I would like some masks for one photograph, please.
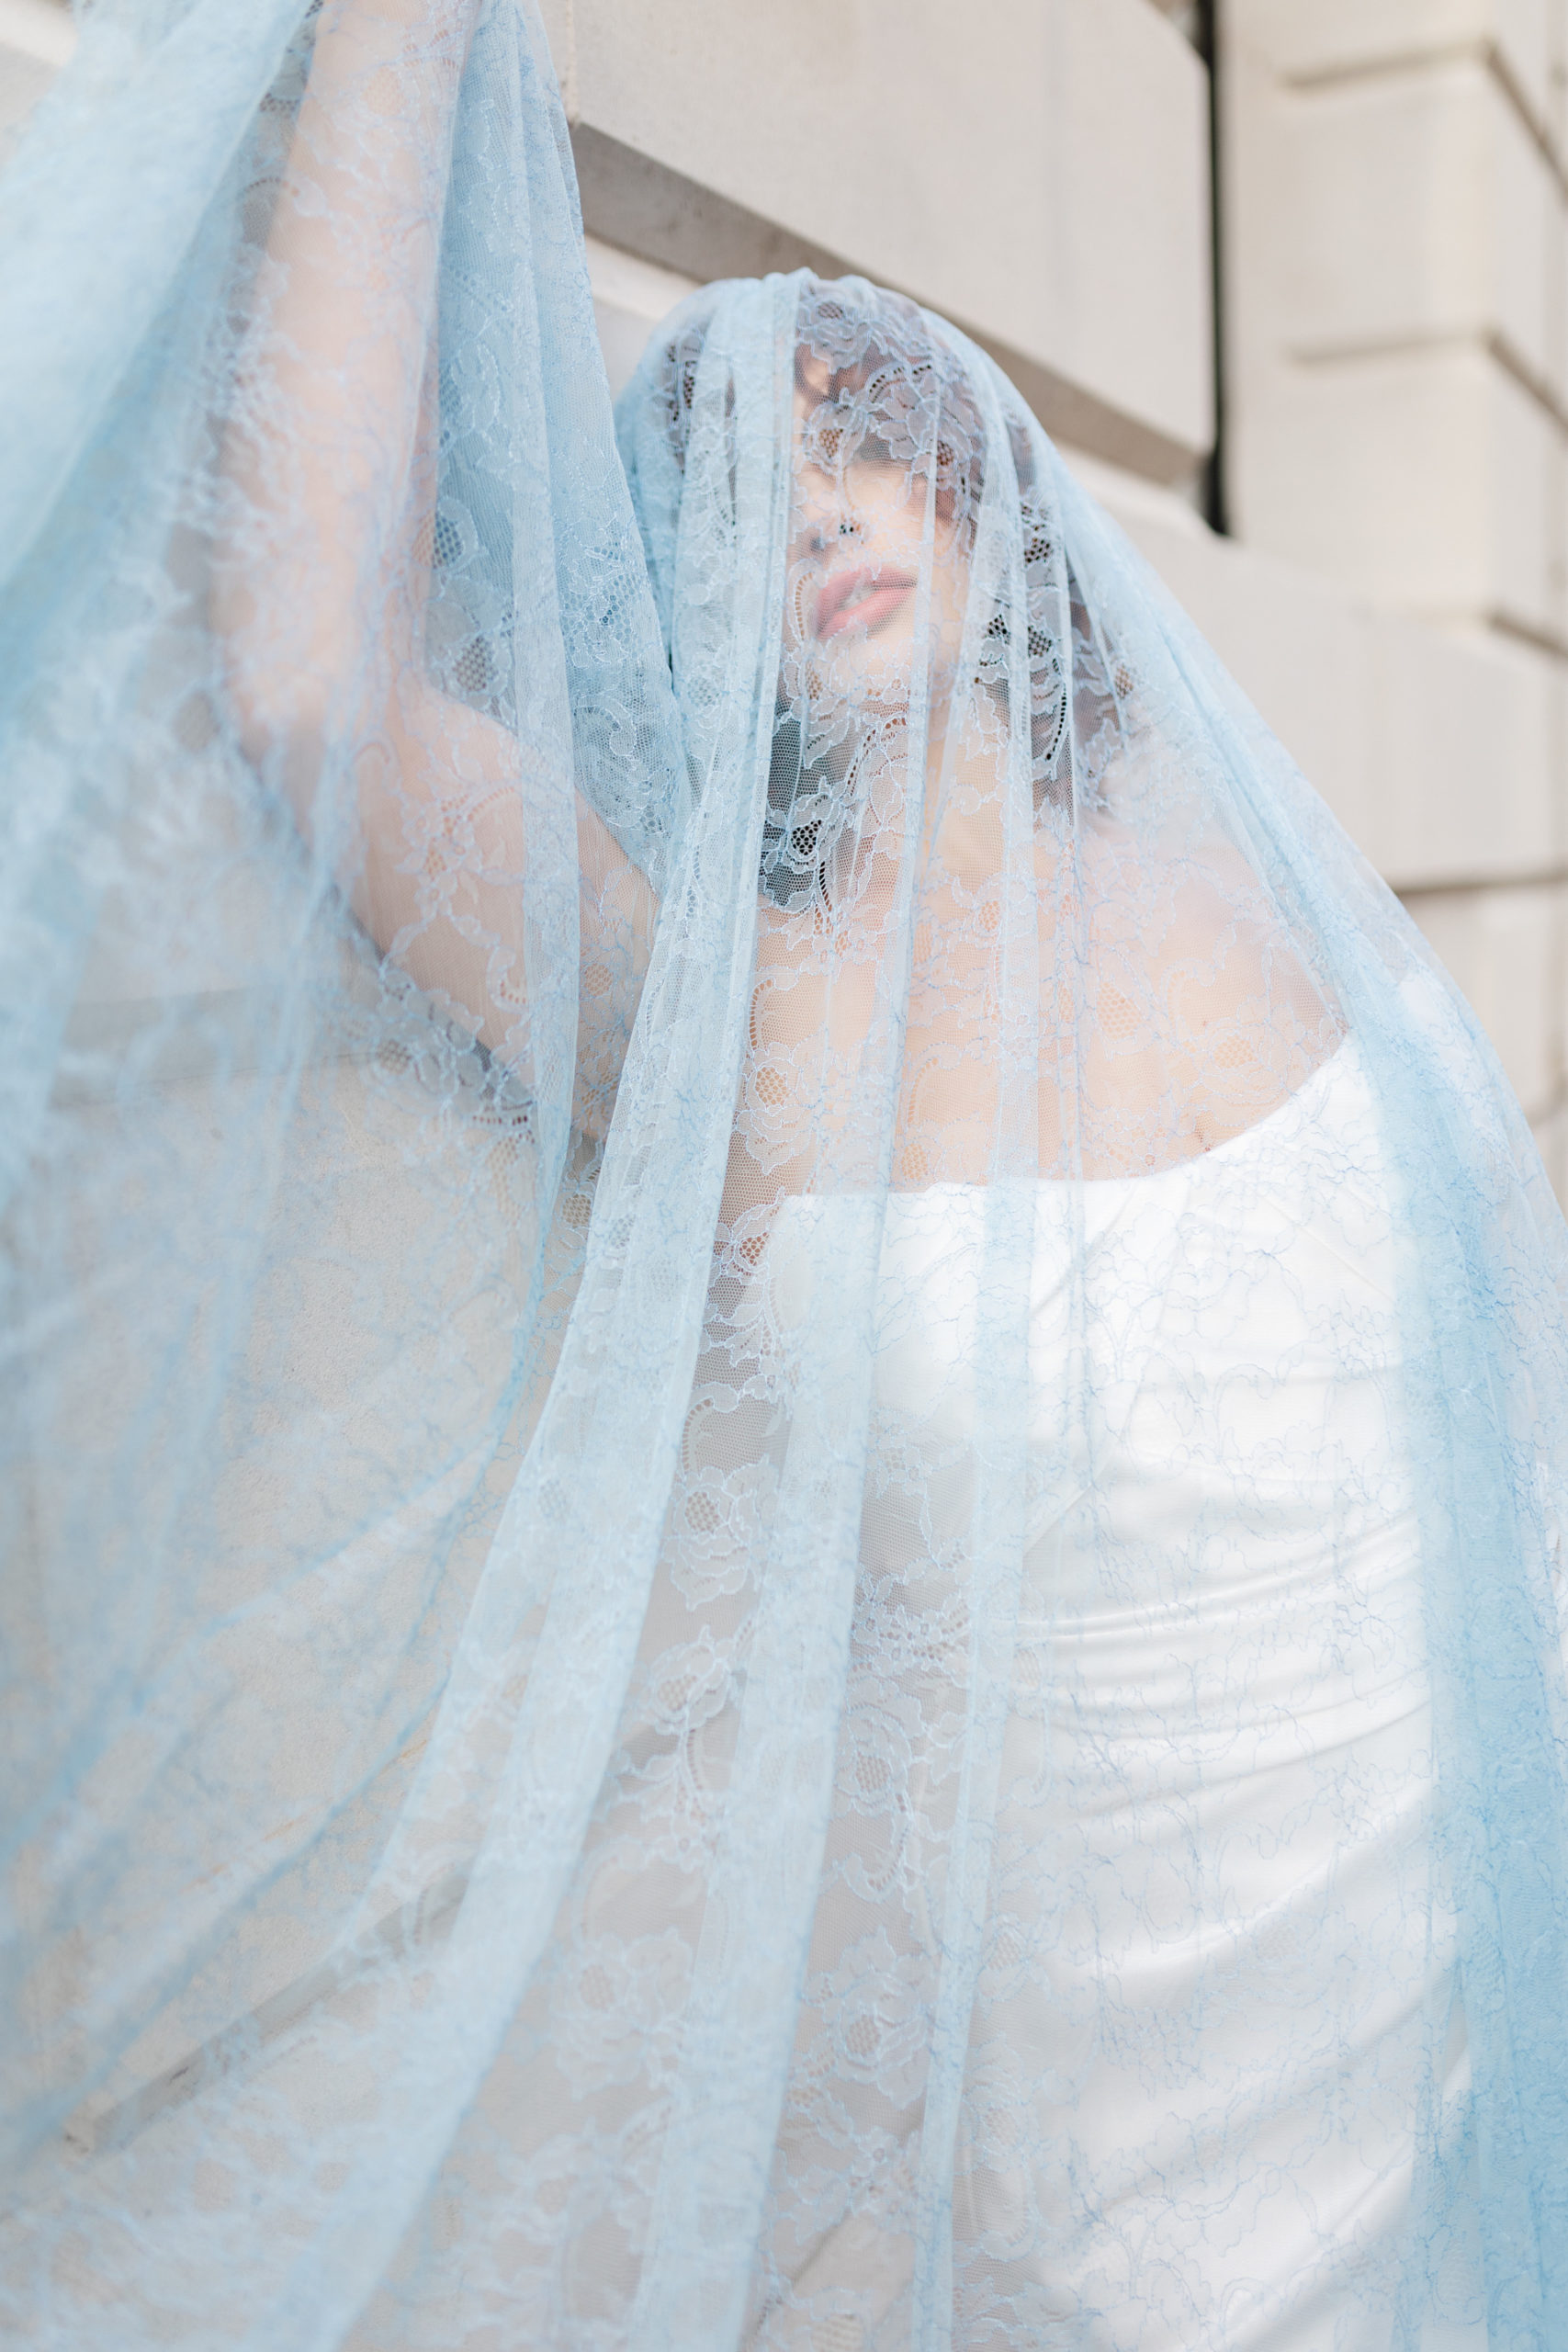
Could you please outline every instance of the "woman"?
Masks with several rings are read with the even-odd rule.
[[[175,20],[100,20],[16,170],[15,349],[55,356],[15,393],[8,901],[12,1770],[9,2327],[28,2344],[784,2347],[1544,2347],[1568,2335],[1568,1858],[1556,1501],[1567,1456],[1562,1225],[1492,1057],[1411,928],[986,358],[900,297],[801,277],[707,288],[661,328],[610,426],[560,115],[538,27],[507,0],[197,1]]]

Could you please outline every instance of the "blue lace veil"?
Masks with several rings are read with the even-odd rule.
[[[595,340],[566,132],[537,21],[513,4],[100,0],[5,185],[0,1215],[4,1215],[5,2330],[17,2343],[88,2347],[856,2346],[1227,2345],[1281,2312],[1330,2312],[1318,2343],[1568,2342],[1568,1911],[1560,1525],[1568,1449],[1563,1226],[1494,1057],[1409,922],[987,357],[901,298],[802,275],[707,288],[660,330],[613,419]],[[1156,1395],[1172,1458],[1209,1464],[1212,1498],[1176,1535],[1116,1515],[1129,1430]],[[1312,2167],[1349,2138],[1363,2150],[1367,2213],[1346,2222]],[[1296,1547],[1259,1602],[1248,1562],[1288,1520]],[[1389,1528],[1414,1583],[1364,1569]],[[1393,1819],[1364,1887],[1361,1826]],[[1292,1597],[1315,1559],[1333,1606]]]

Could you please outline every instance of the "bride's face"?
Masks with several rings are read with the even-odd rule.
[[[882,717],[907,707],[922,655],[931,665],[932,694],[941,696],[946,670],[955,657],[968,571],[951,496],[934,481],[931,464],[897,462],[873,433],[853,443],[839,432],[829,401],[833,385],[827,364],[807,347],[796,362],[794,493],[784,616],[785,695],[832,728],[835,707],[842,723],[861,716]]]
[[[958,662],[968,588],[968,519],[959,514],[953,441],[929,411],[930,390],[892,365],[874,358],[837,377],[822,356],[803,343],[795,363],[792,507],[778,704],[797,728],[801,767],[790,829],[803,862],[784,861],[792,893],[818,856],[820,898],[843,916],[857,905],[865,915],[894,892],[911,808],[909,752],[923,732],[927,789],[916,795],[929,844],[937,797],[931,787],[940,767]]]

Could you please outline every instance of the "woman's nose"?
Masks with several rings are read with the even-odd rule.
[[[810,522],[810,542],[814,552],[822,553],[848,539],[858,539],[865,536],[863,519],[853,514],[840,510],[835,513],[813,515]]]

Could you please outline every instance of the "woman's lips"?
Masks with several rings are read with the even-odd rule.
[[[917,584],[915,577],[874,564],[848,567],[831,575],[818,593],[815,616],[815,635],[818,640],[828,639],[853,627],[874,631],[897,609]]]

